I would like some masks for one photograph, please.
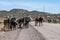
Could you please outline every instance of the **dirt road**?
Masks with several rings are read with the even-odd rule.
[[[19,29],[13,31],[1,32],[0,35],[0,40],[45,40],[45,37],[39,32],[31,25],[29,25],[29,28]]]

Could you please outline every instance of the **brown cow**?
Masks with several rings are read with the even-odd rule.
[[[35,26],[37,26],[39,20],[37,16],[34,20],[35,22]]]
[[[37,17],[33,20],[35,21],[35,26],[37,26],[39,22],[39,26],[41,25],[42,27],[43,18],[41,17]]]

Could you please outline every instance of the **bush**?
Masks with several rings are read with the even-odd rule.
[[[3,23],[1,22],[0,22],[1,25]]]

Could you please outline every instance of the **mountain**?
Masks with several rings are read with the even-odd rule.
[[[13,9],[9,11],[2,10],[4,11],[0,11],[0,17],[6,17],[8,14],[9,16],[12,15],[15,17],[19,18],[29,15],[33,16],[31,17],[34,18],[38,16],[41,16],[45,18],[45,19],[49,19],[48,16],[52,17],[50,19],[55,16],[57,18],[60,20],[60,14],[53,14],[45,12],[35,11],[37,10],[30,11],[22,9]]]

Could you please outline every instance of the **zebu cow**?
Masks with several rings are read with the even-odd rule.
[[[21,19],[17,19],[17,21],[16,21],[20,29],[21,28],[23,27],[21,26],[24,20],[22,19],[24,18],[19,18]]]
[[[22,27],[28,27],[29,25],[30,20],[31,22],[31,18],[29,17],[26,17],[22,18],[17,20],[17,21],[19,25],[19,28],[22,28],[21,24],[22,25],[24,26]]]
[[[15,20],[16,22],[16,18],[11,18],[10,23],[10,27],[12,30],[16,29],[17,22],[16,24]]]
[[[42,27],[43,18],[41,17],[37,17],[33,20],[35,21],[35,25],[36,27],[39,22],[39,27],[41,25]]]
[[[16,21],[15,23],[16,18],[10,18],[12,19],[7,18],[9,19],[4,20],[4,28],[11,29],[12,30],[13,28],[14,30],[17,24]]]

